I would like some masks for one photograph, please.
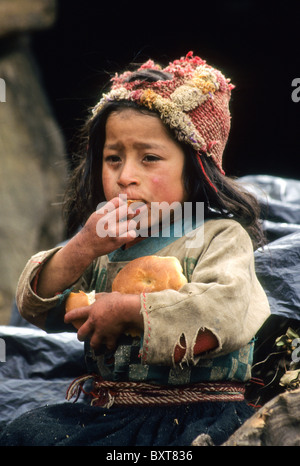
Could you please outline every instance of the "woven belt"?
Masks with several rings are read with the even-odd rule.
[[[92,397],[91,405],[109,408],[113,404],[127,406],[160,406],[175,405],[210,401],[214,402],[243,401],[245,390],[244,385],[240,383],[231,382],[209,382],[178,386],[165,386],[140,382],[118,382],[106,381],[98,376],[92,375],[85,375],[74,380],[67,390],[66,399],[69,400],[75,396],[75,403],[82,392]],[[86,392],[83,388],[84,383],[91,378],[94,382],[92,391]]]

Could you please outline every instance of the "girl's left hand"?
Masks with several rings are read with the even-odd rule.
[[[121,334],[125,333],[128,327],[134,327],[142,331],[143,329],[143,319],[140,313],[141,305],[139,295],[122,294],[118,292],[110,293],[99,293],[95,295],[96,301],[91,305],[75,309],[66,313],[64,319],[66,323],[72,323],[73,320],[82,319],[86,321],[79,329],[77,335],[79,341],[83,341],[89,338],[91,349],[97,350],[104,343],[109,350],[115,349],[117,345],[117,341]]]

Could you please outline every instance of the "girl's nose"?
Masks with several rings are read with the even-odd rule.
[[[139,184],[139,177],[137,171],[137,170],[134,164],[130,162],[126,162],[122,168],[120,174],[119,173],[118,184],[120,186],[125,187],[132,184]]]

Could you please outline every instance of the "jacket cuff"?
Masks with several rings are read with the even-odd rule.
[[[47,251],[43,251],[36,254],[28,261],[21,275],[17,286],[16,301],[19,311],[24,318],[29,317],[35,317],[40,314],[43,314],[61,302],[65,294],[68,290],[58,294],[50,298],[43,298],[37,295],[34,288],[36,288],[38,275],[42,267],[61,247],[57,247]]]

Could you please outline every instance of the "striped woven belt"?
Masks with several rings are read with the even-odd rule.
[[[245,391],[244,384],[232,382],[208,382],[179,386],[165,386],[140,382],[115,382],[102,380],[99,376],[91,375],[85,375],[74,380],[67,390],[66,399],[69,400],[75,396],[75,403],[82,392],[92,397],[91,405],[110,408],[113,404],[127,406],[161,406],[185,404],[211,401],[214,402],[243,401]],[[91,391],[87,392],[84,390],[83,386],[86,381],[93,379],[93,387]]]

